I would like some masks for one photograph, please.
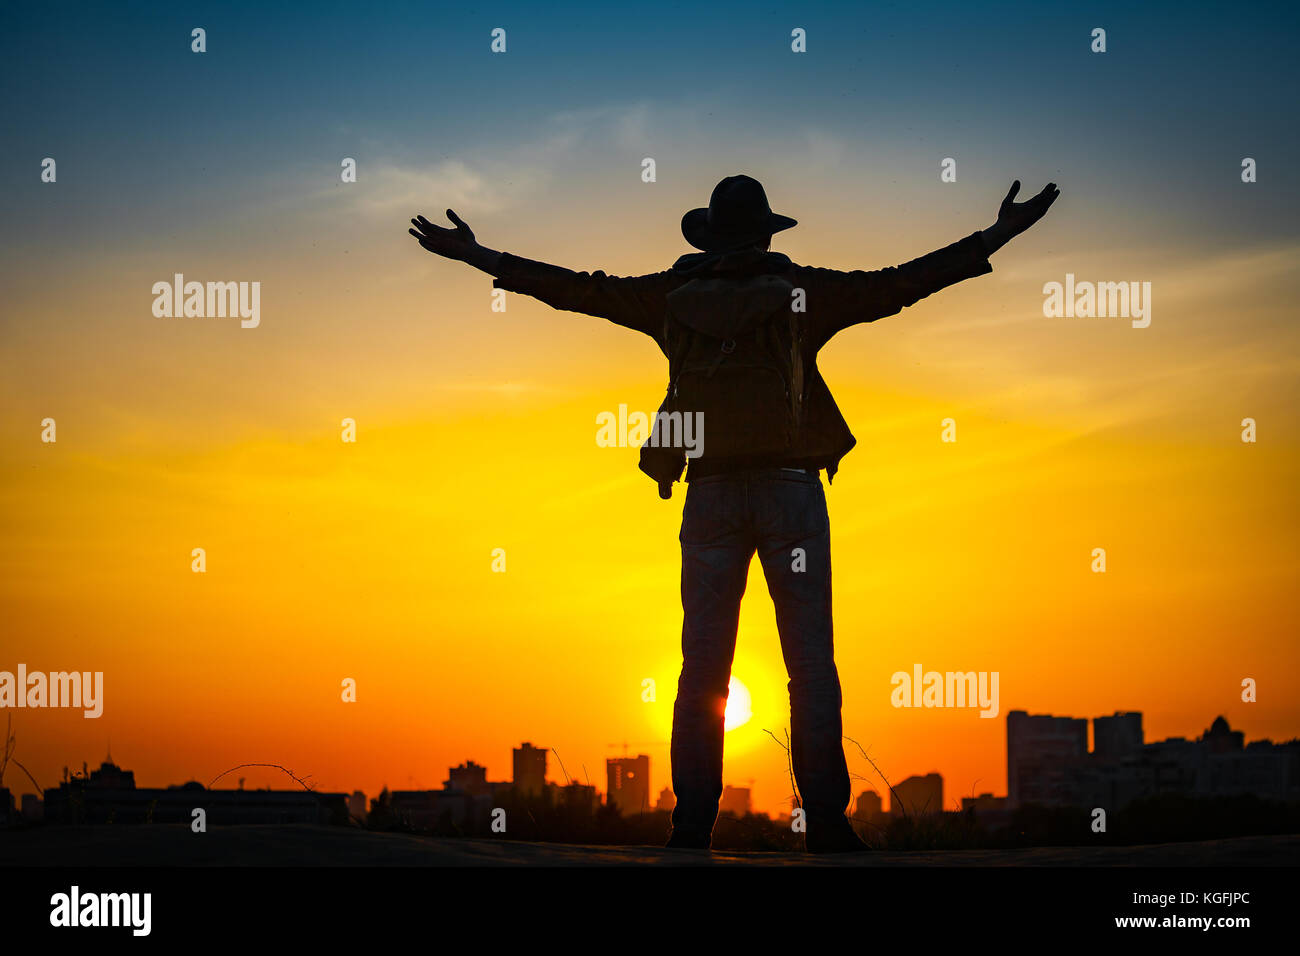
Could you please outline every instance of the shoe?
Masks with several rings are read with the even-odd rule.
[[[870,852],[872,848],[863,841],[846,821],[842,826],[837,825],[821,828],[810,825],[805,836],[806,851],[815,854]]]
[[[665,848],[680,849],[709,850],[711,842],[711,835],[694,833],[676,827],[671,833],[669,840],[665,843]]]

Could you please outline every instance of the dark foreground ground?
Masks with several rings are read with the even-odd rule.
[[[0,832],[0,866],[531,866],[621,866],[638,865],[805,866],[814,865],[916,867],[953,866],[1101,866],[1179,867],[1218,866],[1294,866],[1300,859],[1300,835],[1249,837],[1201,842],[1122,847],[1059,847],[1007,850],[883,852],[824,857],[790,853],[691,852],[641,846],[598,846],[515,842],[502,839],[450,839],[307,825],[226,826],[195,835],[186,825],[112,826],[91,827],[47,827]]]

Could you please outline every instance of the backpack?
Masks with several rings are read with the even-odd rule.
[[[794,447],[801,425],[804,385],[802,322],[792,308],[792,283],[776,274],[749,277],[694,279],[668,294],[664,343],[669,362],[669,384],[649,437],[641,449],[640,468],[658,482],[661,498],[670,498],[672,482],[678,480],[686,463],[686,450],[682,444],[682,420],[690,414],[703,426],[697,438],[710,462],[778,456]]]

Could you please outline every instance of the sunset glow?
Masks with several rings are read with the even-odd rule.
[[[489,277],[421,251],[407,233],[409,216],[457,210],[485,245],[578,269],[630,276],[666,269],[686,248],[679,222],[727,174],[760,177],[775,209],[799,218],[772,246],[800,263],[844,270],[891,267],[988,227],[1012,178],[1064,190],[1048,218],[992,258],[993,271],[831,340],[818,364],[858,442],[826,491],[832,531],[835,656],[843,689],[844,730],[891,780],[941,771],[950,803],[973,792],[1006,793],[1005,714],[1013,709],[1087,717],[1141,709],[1147,739],[1199,735],[1219,713],[1251,738],[1290,739],[1300,727],[1300,670],[1296,666],[1300,440],[1297,200],[1276,183],[1291,152],[1294,77],[1270,74],[1258,23],[1225,15],[1213,38],[1234,82],[1199,67],[1205,35],[1142,6],[1114,15],[1115,36],[1165,30],[1159,62],[1095,61],[1065,14],[979,18],[954,4],[940,15],[872,8],[870,27],[840,28],[833,13],[800,11],[817,55],[787,56],[788,26],[773,39],[719,11],[692,13],[692,28],[638,11],[571,19],[538,7],[511,13],[512,53],[491,59],[480,14],[413,4],[398,18],[212,10],[213,53],[190,54],[185,17],[86,10],[49,29],[15,8],[3,59],[23,76],[3,156],[4,300],[0,345],[0,670],[104,672],[103,713],[13,710],[16,756],[45,787],[111,752],[143,787],[209,781],[239,763],[279,763],[328,791],[439,788],[451,767],[473,759],[502,781],[522,740],[553,750],[548,779],[588,778],[603,791],[606,757],[648,753],[653,794],[670,785],[669,734],[681,656],[681,487],[661,501],[631,447],[600,447],[597,417],[626,407],[653,413],[664,392],[668,364],[649,337],[510,293],[496,312]],[[763,569],[750,567],[726,722],[726,783],[752,781],[755,810],[789,812],[787,676]],[[891,705],[891,674],[923,668],[1000,673],[1000,715]],[[1150,282],[1150,321],[1044,315],[1044,283],[1067,278]],[[260,281],[260,322],[153,314],[155,283]],[[855,792],[884,785],[857,748],[846,747]],[[249,769],[248,788],[293,785],[276,769]],[[1239,181],[1242,142],[1260,159],[1260,183]],[[58,157],[58,183],[39,181],[44,156]],[[939,181],[940,160],[958,157],[957,181]],[[642,157],[658,159],[658,181],[641,181]],[[1245,677],[1259,680],[1258,703],[1240,700]],[[356,158],[357,182],[339,181],[343,158]],[[1258,442],[1241,441],[1245,418],[1258,422]]]
[[[752,718],[750,694],[747,688],[733,675],[729,685],[729,694],[726,707],[724,727],[726,731],[731,731],[747,723]]]

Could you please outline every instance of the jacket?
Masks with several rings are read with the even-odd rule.
[[[803,359],[805,388],[803,421],[796,449],[778,464],[827,470],[828,479],[832,479],[842,459],[857,443],[816,366],[816,354],[836,333],[850,326],[889,316],[952,284],[993,271],[979,232],[900,266],[871,271],[843,271],[798,265],[782,254],[750,250],[730,254],[702,253],[681,256],[670,270],[633,277],[609,276],[602,271],[578,272],[503,252],[494,287],[531,296],[557,309],[597,316],[652,337],[666,357],[665,324],[668,294],[695,278],[769,274],[781,276],[804,293]],[[700,477],[712,471],[706,444],[704,455],[692,461],[686,478]]]

